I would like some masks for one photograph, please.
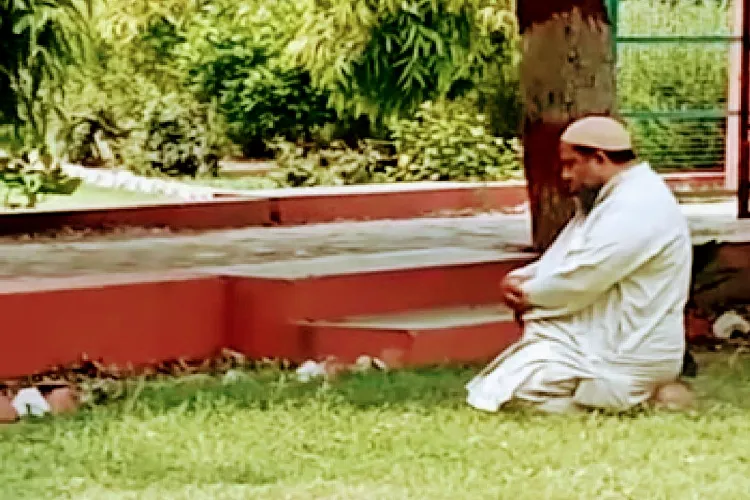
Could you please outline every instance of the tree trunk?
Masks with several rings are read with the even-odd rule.
[[[572,120],[588,114],[611,114],[615,105],[615,74],[611,28],[603,0],[517,0],[517,10],[522,39],[521,86],[524,105],[524,166],[527,180],[532,220],[533,243],[537,250],[543,250],[552,243],[573,212],[573,202],[562,187],[558,154],[559,135]]]

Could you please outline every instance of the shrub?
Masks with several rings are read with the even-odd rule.
[[[213,171],[214,156],[227,149],[227,139],[241,145],[249,157],[266,153],[266,141],[277,136],[293,144],[319,142],[296,156],[325,169],[340,161],[350,166],[338,173],[292,174],[288,184],[303,183],[347,183],[425,178],[501,178],[515,173],[514,137],[518,135],[522,116],[518,90],[518,36],[511,2],[504,0],[244,0],[130,1],[102,4],[98,19],[97,59],[81,76],[77,99],[70,101],[71,157],[90,164],[104,164],[108,158],[161,172],[195,172]],[[620,51],[618,89],[622,109],[639,111],[718,108],[726,103],[726,46],[630,45]],[[728,3],[711,0],[620,0],[621,34],[687,34],[728,33]],[[696,124],[673,120],[636,120],[634,128],[639,149],[658,166],[707,165],[717,161],[724,145],[724,125],[722,119]],[[457,100],[469,96],[485,118],[472,117],[441,123],[443,111],[422,103]],[[482,137],[462,136],[466,158],[446,152],[436,136],[453,134],[459,122],[485,128]],[[393,118],[400,150],[412,160],[400,165],[391,157],[394,146],[362,146],[364,138],[388,139]],[[165,101],[178,99],[186,109],[179,113],[159,109]],[[374,166],[365,150],[374,147],[385,157]],[[421,133],[426,122],[440,132]],[[330,148],[321,147],[342,136],[347,143],[334,142]],[[351,162],[364,165],[350,173]],[[452,161],[456,172],[446,172]],[[489,152],[477,149],[483,143]]]
[[[130,168],[143,175],[158,173],[173,176],[218,175],[219,167],[218,162],[226,154],[228,146],[223,122],[211,104],[196,103],[187,97],[176,94],[170,94],[153,99],[143,111],[139,121],[140,126],[132,131],[124,143],[123,152]]]
[[[398,159],[398,166],[391,180],[402,181],[429,180],[433,181],[454,180],[479,181],[484,180],[501,180],[520,175],[520,158],[518,141],[491,136],[488,118],[477,112],[475,107],[465,100],[452,102],[423,103],[413,119],[396,121],[392,128]]]
[[[36,206],[41,196],[48,194],[59,194],[68,195],[73,193],[81,184],[81,180],[67,177],[62,171],[59,161],[54,157],[39,150],[34,149],[25,151],[13,156],[0,156],[0,195],[2,199],[3,206],[11,208],[32,208]]]
[[[16,134],[33,143],[31,147],[49,146],[52,122],[55,109],[59,104],[62,89],[71,67],[85,55],[88,30],[86,11],[90,3],[71,0],[28,0],[23,2],[15,0],[0,0],[0,92],[0,123],[8,123],[16,127]]]
[[[64,176],[60,167],[58,153],[60,105],[64,95],[63,90],[71,70],[86,56],[89,29],[87,13],[91,3],[86,0],[0,0],[0,97],[0,125],[6,125],[2,144],[10,151],[0,159],[0,187],[3,205],[13,207],[34,207],[40,195],[46,193],[71,194],[81,183]]]
[[[128,137],[129,132],[120,127],[110,109],[92,107],[90,112],[77,113],[68,117],[64,140],[65,146],[65,151],[68,161],[86,166],[113,166],[116,159],[115,153],[119,153],[118,142]]]
[[[67,101],[68,116],[67,131],[68,155],[71,160],[91,165],[122,163],[138,173],[176,176],[217,175],[219,158],[230,151],[226,126],[212,99],[201,101],[184,85],[186,78],[176,60],[180,48],[187,40],[191,21],[204,3],[197,0],[185,2],[151,2],[135,0],[106,6],[97,18],[96,61],[88,66],[71,85],[75,97]]]
[[[277,169],[269,174],[269,178],[277,182],[278,186],[287,187],[333,186],[387,182],[395,166],[395,159],[389,149],[389,145],[371,141],[362,141],[357,148],[351,148],[342,141],[334,141],[326,148],[309,147],[278,139],[271,142],[271,147],[276,153]]]
[[[456,102],[424,103],[413,119],[396,120],[391,126],[394,141],[362,141],[357,148],[352,148],[339,141],[326,148],[309,147],[284,141],[276,141],[271,145],[277,153],[278,170],[270,175],[281,186],[339,185],[415,181],[466,181],[503,180],[521,175],[518,140],[500,138],[490,135],[487,117],[476,112],[472,102],[465,99]]]
[[[189,40],[179,47],[180,60],[189,85],[205,101],[215,96],[227,121],[230,138],[242,147],[247,156],[265,155],[265,142],[277,136],[293,141],[299,139],[310,140],[315,129],[335,120],[336,115],[327,105],[328,95],[312,86],[308,72],[281,57],[284,47],[300,21],[300,13],[296,2],[272,1],[261,4],[218,4],[202,10],[189,34]]]

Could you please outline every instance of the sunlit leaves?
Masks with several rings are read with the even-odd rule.
[[[399,120],[392,124],[396,150],[399,156],[398,167],[392,174],[392,181],[501,180],[520,175],[520,151],[517,141],[499,138],[491,134],[488,117],[477,112],[474,104],[465,100],[458,100],[453,102],[423,103],[412,119]]]
[[[296,37],[288,46],[288,55],[311,72],[314,83],[331,91],[332,104],[339,110],[345,110],[379,119],[407,114],[426,100],[455,93],[457,83],[472,79],[483,72],[486,66],[499,50],[510,50],[493,42],[511,40],[515,33],[513,16],[509,3],[484,0],[347,0],[332,2],[307,0],[304,19]],[[494,32],[503,35],[493,37]]]

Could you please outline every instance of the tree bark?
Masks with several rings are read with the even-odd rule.
[[[532,239],[536,250],[543,250],[551,244],[572,215],[574,207],[573,201],[562,187],[558,154],[559,135],[572,120],[590,114],[612,115],[616,101],[615,73],[611,26],[603,0],[517,0],[517,13],[522,37],[521,90],[524,106],[524,164],[532,217]]]

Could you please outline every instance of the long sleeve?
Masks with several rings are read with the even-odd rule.
[[[546,267],[543,263],[548,262],[550,259],[554,261],[561,252],[564,252],[570,238],[571,233],[573,232],[577,222],[577,217],[574,217],[561,231],[558,236],[544,253],[537,259],[527,265],[507,273],[509,277],[517,278],[524,282],[535,278],[541,268]]]
[[[569,314],[589,306],[611,287],[638,268],[655,254],[661,246],[660,242],[667,234],[659,230],[638,214],[630,213],[620,210],[598,220],[589,231],[581,242],[569,249],[565,256],[554,270],[537,275],[524,283],[522,287],[532,307]]]
[[[531,279],[535,277],[539,264],[537,260],[527,265],[516,269],[508,273],[509,277],[520,279],[522,281],[526,281]]]

